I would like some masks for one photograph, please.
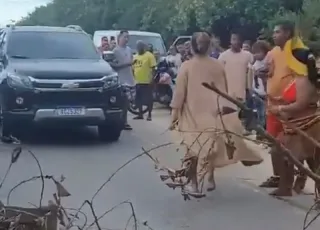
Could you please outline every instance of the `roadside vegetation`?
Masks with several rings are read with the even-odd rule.
[[[255,40],[258,35],[262,33],[268,34],[272,22],[281,18],[288,18],[297,21],[298,25],[303,25],[300,29],[305,39],[309,41],[317,41],[319,36],[320,8],[320,0],[267,0],[263,1],[259,0],[217,0],[213,1],[207,0],[135,0],[137,1],[127,0],[54,0],[46,6],[41,6],[18,23],[21,25],[48,25],[53,26],[80,25],[87,33],[92,33],[96,30],[103,29],[118,29],[143,30],[152,31],[161,33],[167,42],[170,42],[178,35],[190,34],[195,31],[201,29],[206,29],[211,31],[219,37],[220,37],[222,42],[228,42],[230,30],[239,29],[245,35],[244,39]]]

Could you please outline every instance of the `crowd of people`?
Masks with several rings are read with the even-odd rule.
[[[264,160],[261,156],[247,148],[240,136],[242,127],[249,129],[246,125],[246,116],[243,123],[237,114],[237,109],[230,102],[224,101],[215,93],[209,90],[205,90],[201,84],[205,82],[212,83],[221,91],[244,102],[256,112],[258,125],[266,128],[267,132],[283,144],[296,158],[302,162],[306,161],[310,169],[314,172],[320,167],[320,153],[318,148],[296,130],[301,130],[316,140],[320,140],[320,120],[317,103],[319,99],[318,91],[319,83],[315,57],[309,48],[305,46],[295,31],[295,27],[293,23],[285,21],[277,24],[274,29],[273,39],[275,46],[271,49],[269,44],[263,40],[258,40],[251,47],[249,42],[242,42],[240,34],[235,33],[231,34],[230,48],[213,57],[212,36],[206,32],[195,33],[192,37],[191,43],[192,49],[192,57],[181,65],[177,78],[176,89],[171,105],[172,110],[171,130],[178,133],[178,141],[186,146],[186,151],[183,169],[189,168],[189,172],[185,175],[189,182],[184,192],[196,197],[201,197],[199,183],[208,174],[207,191],[215,190],[214,169],[238,162],[242,162],[246,166],[258,165]],[[293,190],[297,193],[301,193],[306,183],[306,175],[300,172],[295,173],[293,163],[284,157],[277,148],[273,147],[270,152],[274,171],[274,175],[260,185],[262,187],[277,188],[270,194],[277,196],[293,196]],[[220,134],[216,129],[227,129],[234,134]],[[169,186],[181,186],[180,174],[179,179]],[[235,147],[230,155],[230,145]],[[318,193],[320,190],[320,185],[316,185]]]
[[[302,162],[306,161],[311,170],[315,171],[320,165],[320,154],[319,149],[302,136],[298,134],[292,126],[302,130],[315,139],[320,141],[320,115],[318,115],[318,75],[315,58],[310,51],[296,34],[294,24],[290,22],[282,22],[275,26],[273,35],[274,45],[273,49],[267,41],[259,39],[251,46],[251,42],[247,41],[243,42],[239,33],[232,33],[230,39],[230,49],[224,50],[220,47],[219,40],[207,32],[201,32],[195,33],[190,41],[170,47],[167,60],[174,64],[177,75],[176,84],[171,105],[172,111],[170,128],[175,134],[175,140],[186,146],[184,165],[191,170],[187,177],[189,182],[185,191],[190,195],[199,196],[199,183],[207,174],[208,192],[216,188],[214,173],[215,169],[239,162],[246,166],[259,165],[263,160],[262,156],[248,148],[241,135],[251,134],[252,121],[241,114],[235,106],[209,90],[204,90],[202,82],[213,83],[222,91],[246,104],[253,112],[256,124],[266,129],[268,133],[278,140],[287,148]],[[142,104],[148,105],[148,120],[152,120],[152,83],[158,59],[152,54],[152,48],[142,41],[137,42],[137,54],[133,55],[131,49],[127,46],[129,35],[128,31],[121,31],[117,38],[113,38],[109,41],[103,39],[99,50],[112,49],[116,60],[110,64],[118,73],[121,84],[136,89],[138,110],[142,111]],[[276,188],[271,195],[282,196],[292,196],[292,189],[297,193],[301,192],[305,185],[307,177],[302,172],[295,173],[294,165],[280,154],[278,149],[273,147],[270,152],[273,168],[273,175],[260,185],[263,187]],[[221,134],[216,129],[228,129],[232,134]],[[144,119],[142,112],[134,119]],[[127,124],[125,128],[131,130],[131,126]],[[178,186],[181,181],[173,182]],[[320,185],[316,185],[319,191]]]

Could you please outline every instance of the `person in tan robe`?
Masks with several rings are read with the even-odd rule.
[[[172,109],[172,120],[170,128],[173,132],[174,140],[186,147],[186,150],[183,167],[190,169],[186,175],[188,184],[185,189],[191,196],[202,192],[199,189],[199,182],[203,182],[205,176],[208,175],[208,184],[207,191],[215,190],[214,169],[236,163],[240,161],[247,165],[254,165],[262,162],[262,158],[250,149],[241,137],[242,127],[240,120],[238,119],[235,106],[230,104],[222,99],[215,93],[207,89],[202,86],[202,82],[213,83],[222,91],[227,92],[227,86],[226,75],[222,64],[217,60],[210,57],[210,36],[204,32],[194,33],[191,42],[193,54],[192,59],[183,63],[180,69],[177,77],[176,88],[171,105]],[[230,130],[238,135],[226,135],[223,130]],[[234,149],[235,147],[235,151],[226,151]]]

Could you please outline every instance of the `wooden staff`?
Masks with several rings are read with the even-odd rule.
[[[257,133],[274,145],[280,150],[279,153],[288,158],[290,162],[291,162],[302,172],[308,176],[312,179],[317,183],[320,183],[320,176],[314,173],[310,170],[308,169],[286,148],[273,137],[266,132],[263,128],[257,125],[256,124],[253,128]],[[208,84],[210,83],[202,83],[203,86],[208,89],[215,92],[216,93],[227,100],[234,104],[241,109],[245,111],[252,112],[248,107],[241,102],[233,98],[229,95],[228,94],[221,91],[216,87],[214,83]],[[288,123],[285,124],[292,128],[305,137],[313,143],[319,146],[318,142],[312,138],[306,133],[297,127],[294,127],[294,125]]]

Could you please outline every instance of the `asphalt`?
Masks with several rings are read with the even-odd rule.
[[[236,165],[217,171],[217,190],[198,200],[184,201],[178,190],[169,189],[160,181],[159,176],[149,158],[144,156],[132,162],[116,174],[113,178],[94,200],[94,207],[98,215],[123,201],[130,200],[133,204],[138,219],[141,223],[146,221],[153,230],[177,230],[181,229],[200,230],[298,230],[302,229],[306,210],[296,205],[270,197],[265,191],[259,189],[255,183],[248,182],[249,170]],[[135,130],[123,132],[119,142],[113,143],[99,143],[95,128],[87,128],[71,130],[60,128],[36,131],[30,130],[24,141],[24,151],[17,162],[13,166],[3,186],[0,190],[0,199],[6,203],[8,193],[12,187],[21,181],[39,174],[38,166],[27,150],[31,150],[38,159],[45,175],[55,175],[57,179],[63,174],[67,179],[62,183],[72,195],[63,200],[64,207],[78,208],[85,199],[90,199],[100,186],[113,173],[122,165],[131,158],[142,152],[141,148],[151,148],[170,141],[170,134],[166,131],[168,111],[155,111],[153,122],[143,121],[129,121]],[[30,206],[39,204],[41,188],[41,181],[25,184],[14,191],[11,196],[10,205]],[[130,207],[124,205],[110,213],[99,222],[104,229],[124,229],[127,221],[131,214]],[[175,146],[168,146],[151,153],[163,162],[173,167],[178,164],[180,155]],[[10,151],[16,146],[3,143],[0,147],[0,175],[4,175],[10,160]],[[52,183],[48,181],[45,185],[44,205],[50,199],[55,191]],[[320,230],[320,220],[309,227],[310,230]],[[89,209],[85,207],[84,212],[89,214]],[[93,218],[88,214],[90,221]],[[149,229],[142,226],[141,229]]]

